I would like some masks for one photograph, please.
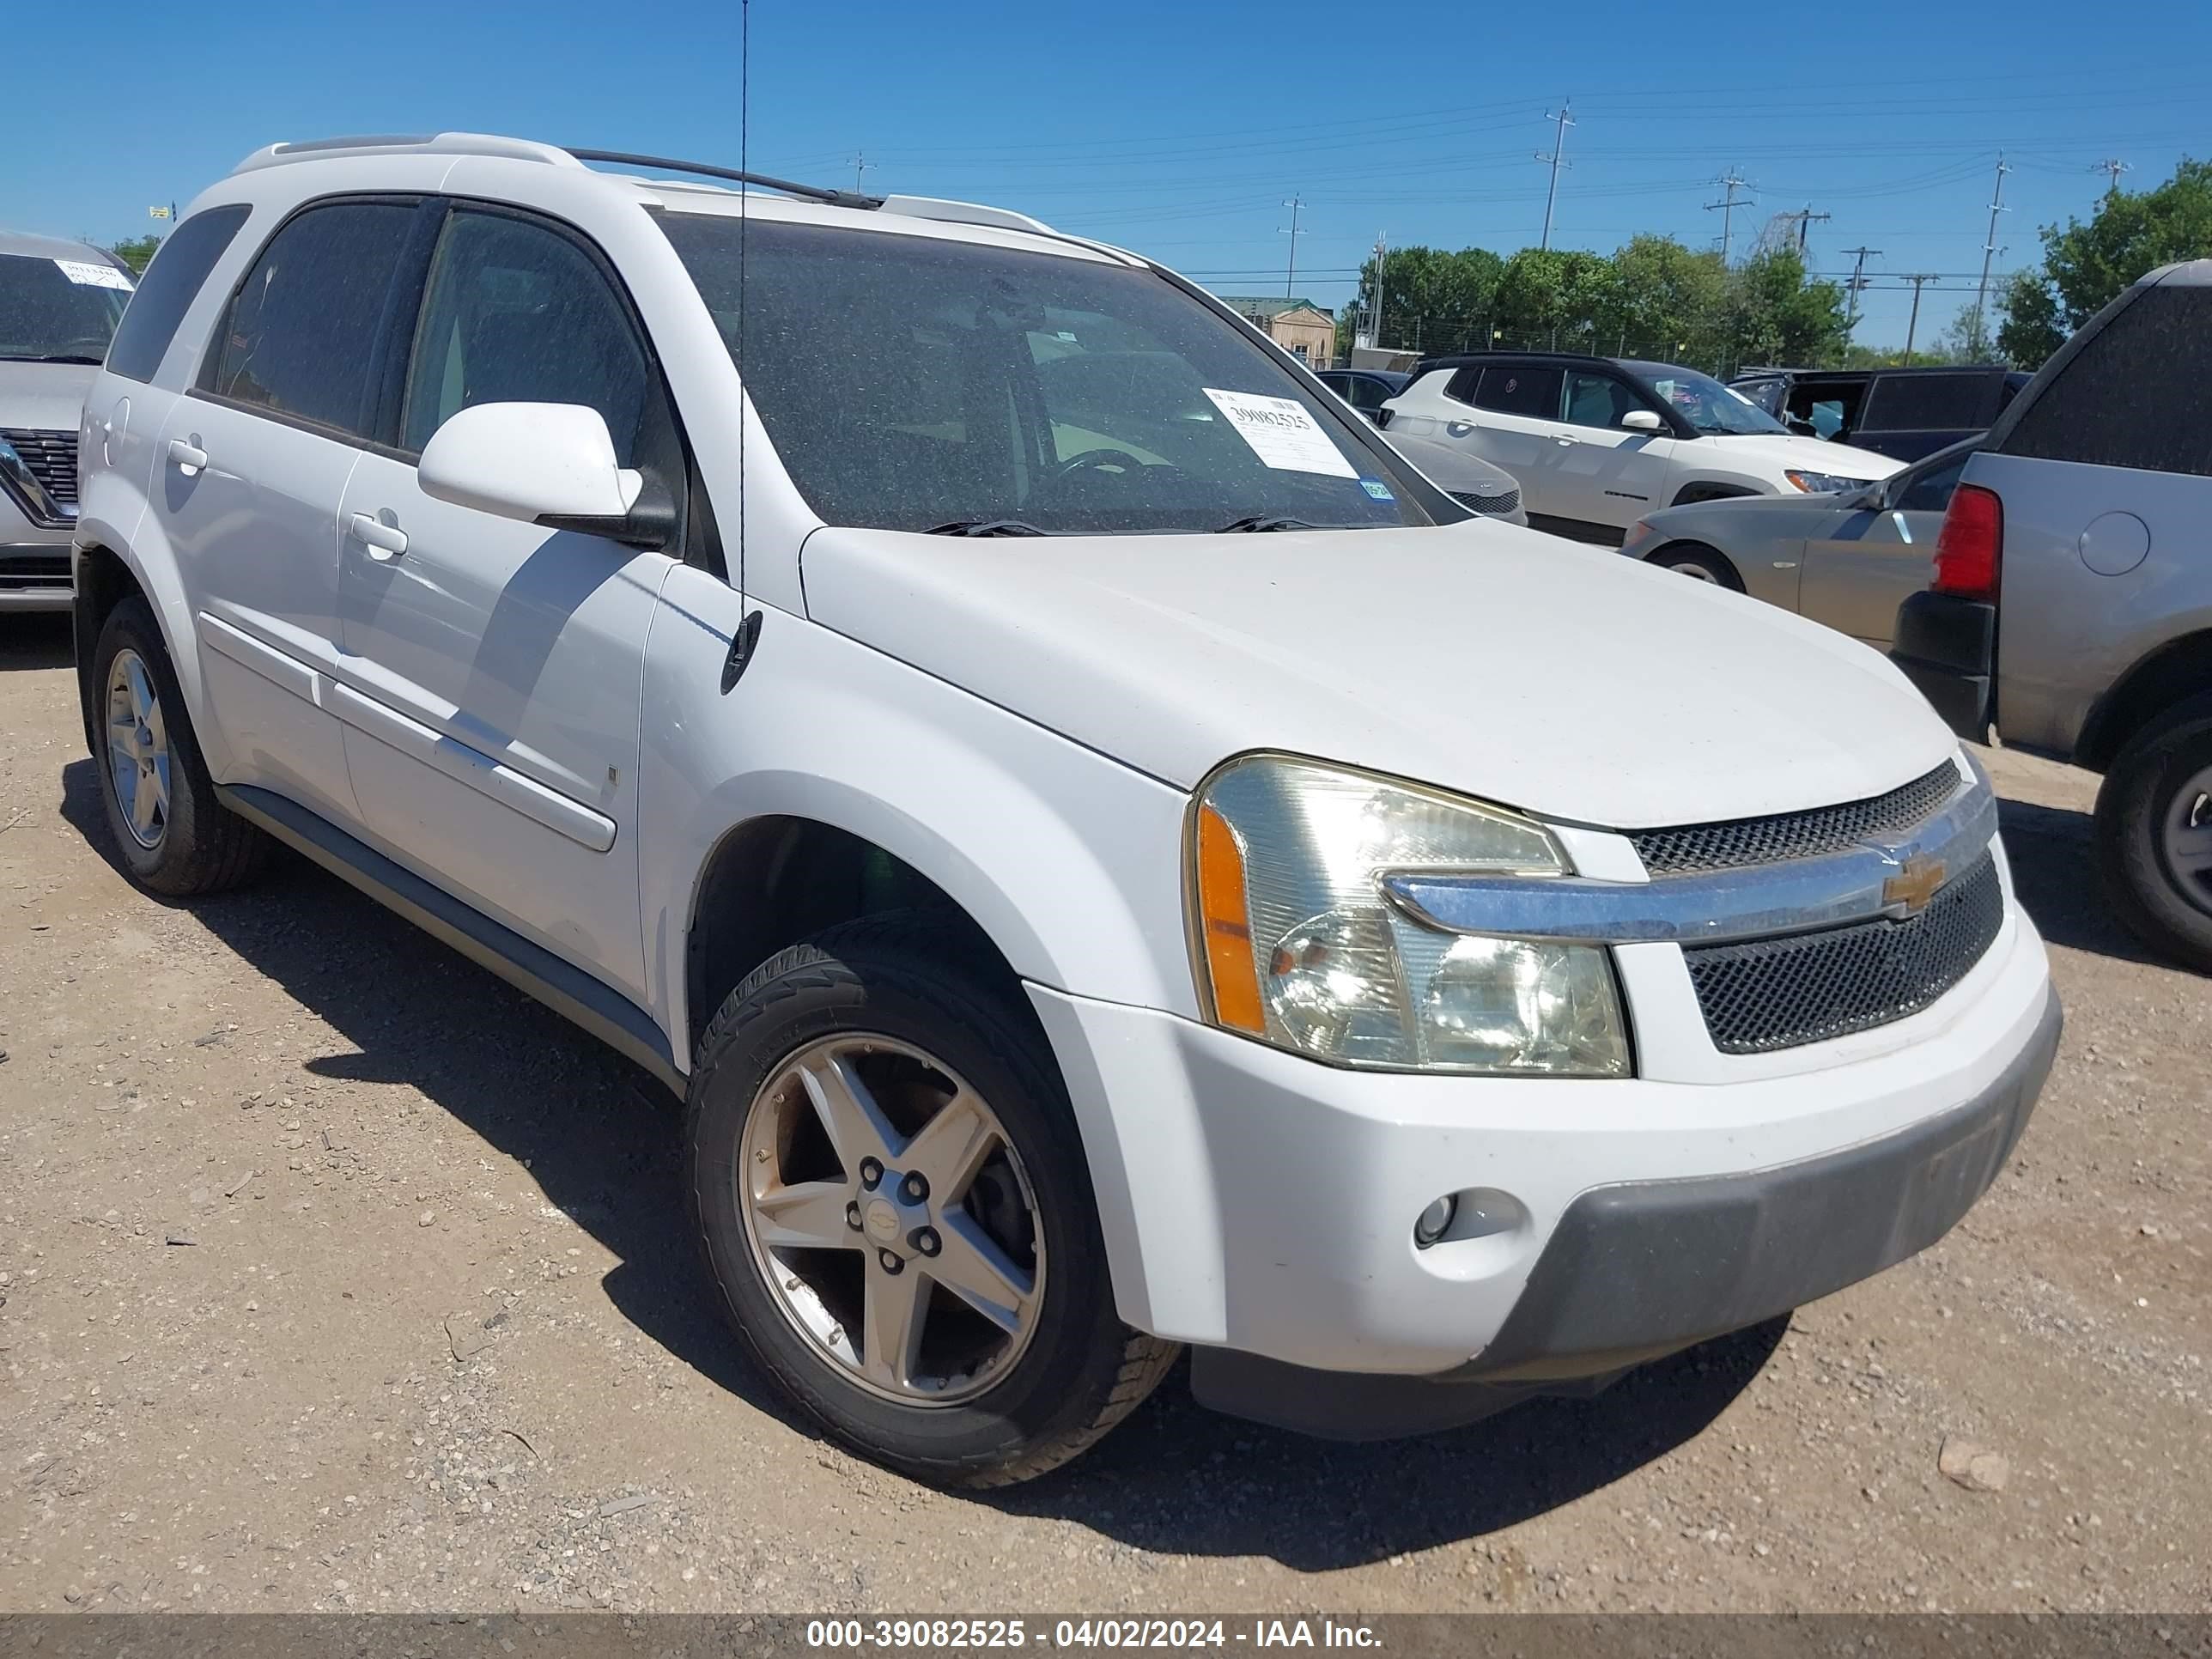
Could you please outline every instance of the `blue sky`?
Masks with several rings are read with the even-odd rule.
[[[2092,208],[2106,156],[2130,162],[2129,185],[2157,182],[2181,154],[2212,152],[2212,6],[2165,6],[2113,24],[2051,0],[1859,1],[1817,8],[1609,0],[1524,6],[1413,0],[1390,4],[914,4],[753,0],[751,161],[756,169],[850,184],[861,155],[866,187],[994,201],[1151,253],[1224,293],[1283,290],[1291,198],[1302,197],[1298,290],[1338,305],[1374,240],[1511,249],[1536,241],[1544,209],[1547,112],[1572,100],[1553,243],[1607,250],[1644,229],[1717,243],[1718,179],[1733,168],[1757,189],[1735,221],[1739,246],[1775,213],[1807,208],[1834,216],[1808,228],[1815,268],[1844,272],[1857,246],[1878,248],[1856,337],[1874,345],[1902,342],[1911,272],[1939,272],[1922,310],[1923,337],[1972,298],[2000,147],[2008,157],[1997,269],[2033,261],[2039,226]],[[185,199],[261,143],[341,133],[464,128],[730,162],[738,155],[738,0],[485,0],[171,3],[111,0],[89,7],[28,6],[9,23],[9,95],[0,102],[0,226],[112,240],[148,229],[147,205]]]

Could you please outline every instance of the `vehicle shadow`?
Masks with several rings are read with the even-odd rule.
[[[66,613],[27,612],[20,614],[0,612],[0,672],[67,668],[74,659],[71,619]]]
[[[655,1079],[307,860],[283,854],[251,890],[191,902],[191,913],[211,933],[333,1030],[349,1047],[302,1062],[319,1078],[406,1085],[510,1158],[525,1161],[544,1194],[619,1259],[602,1283],[610,1301],[642,1334],[708,1380],[804,1433],[814,1432],[751,1365],[712,1303],[689,1231],[676,1103]],[[1030,1486],[977,1496],[1008,1513],[1068,1518],[1133,1547],[1189,1553],[1262,1554],[1303,1571],[1343,1567],[1483,1534],[1593,1493],[1697,1436],[1762,1369],[1788,1327],[1782,1319],[1639,1369],[1595,1399],[1533,1401],[1462,1431],[1387,1445],[1335,1445],[1218,1416],[1194,1404],[1181,1366],[1146,1407],[1073,1467]],[[114,863],[92,762],[80,759],[64,769],[61,815]]]
[[[2147,950],[2114,915],[2100,879],[2094,843],[2094,818],[2089,812],[2006,798],[2000,799],[2001,829],[2019,899],[2049,943],[2128,962],[2157,963],[2161,960]]]

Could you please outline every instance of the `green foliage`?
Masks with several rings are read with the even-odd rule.
[[[159,246],[161,238],[149,234],[143,237],[125,240],[114,245],[111,251],[134,275],[143,275]]]
[[[2023,368],[2035,368],[2070,333],[2144,274],[2168,263],[2212,256],[2212,163],[2184,159],[2166,182],[2146,191],[2109,191],[2087,224],[2076,220],[2041,230],[2045,257],[2040,271],[2020,274],[2006,289],[1997,344],[2009,360]]]
[[[1845,312],[1842,290],[1835,283],[1808,279],[1802,254],[1786,248],[1756,255],[1732,275],[1727,308],[1729,344],[1740,362],[1811,366],[1830,363],[1840,356],[1846,343]]]

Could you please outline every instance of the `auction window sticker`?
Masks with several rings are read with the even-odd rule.
[[[105,264],[74,261],[57,258],[53,262],[69,281],[76,285],[109,289],[129,292],[134,291],[134,286],[128,276],[119,269]]]
[[[1356,479],[1357,471],[1302,404],[1297,400],[1207,387],[1203,392],[1264,465],[1276,470],[1293,471]]]

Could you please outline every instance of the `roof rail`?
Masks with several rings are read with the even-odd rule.
[[[629,153],[571,147],[564,153],[579,162],[596,161],[645,167],[734,181],[827,204],[873,210],[884,206],[884,198],[834,188],[811,185],[714,165]]]
[[[890,195],[882,198],[881,208],[887,212],[941,222],[974,224],[1055,235],[1051,227],[1032,216],[1014,210],[944,198],[903,195]]]
[[[373,135],[270,144],[243,159],[233,170],[234,173],[341,154],[479,155],[531,161],[551,165],[573,167],[581,165],[566,151],[544,143],[492,135],[463,132],[445,132],[434,135]]]

